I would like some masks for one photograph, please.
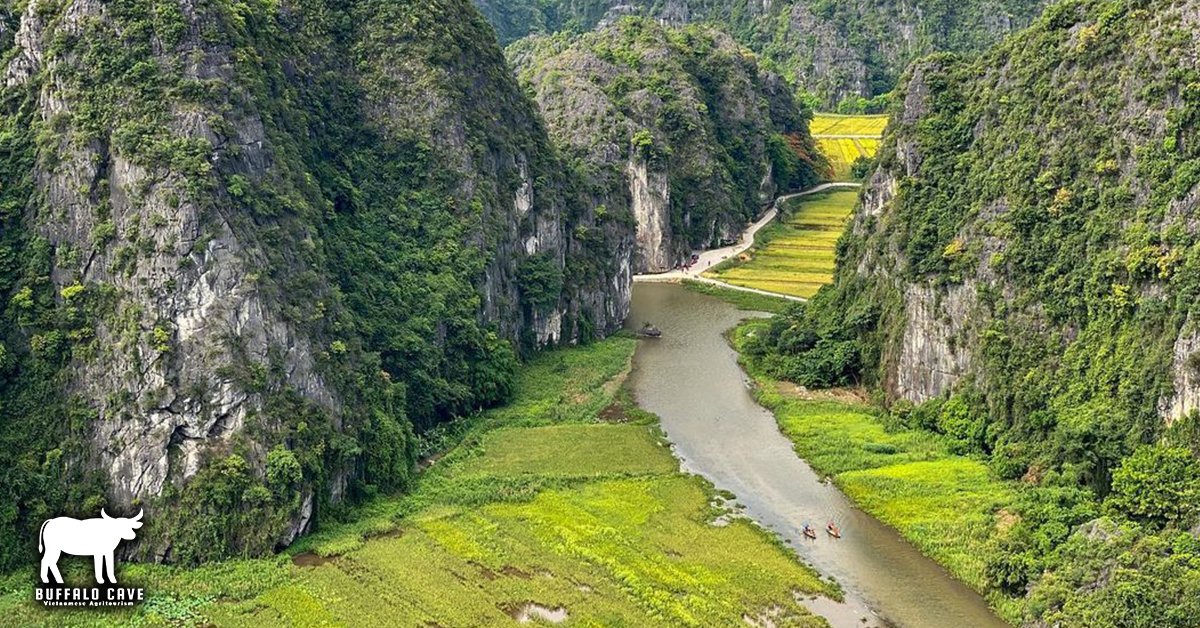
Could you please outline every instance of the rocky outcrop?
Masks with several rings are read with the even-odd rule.
[[[593,204],[616,216],[628,216],[637,237],[633,265],[636,273],[667,271],[685,260],[691,250],[711,247],[739,232],[782,187],[802,187],[817,180],[813,164],[805,162],[793,167],[786,182],[775,176],[768,143],[788,133],[801,145],[811,145],[802,111],[779,77],[759,70],[756,59],[721,32],[704,28],[670,29],[645,19],[627,18],[608,28],[569,42],[559,38],[531,38],[509,48],[509,54],[544,115],[553,138],[575,159],[588,182]]]
[[[670,195],[669,182],[665,173],[650,171],[646,161],[635,156],[630,158],[628,167],[631,207],[636,224],[636,238],[635,267],[642,272],[656,273],[671,270],[677,257],[673,250],[670,229]]]
[[[330,22],[291,2],[259,6],[236,18],[211,5],[190,0],[163,3],[153,18],[96,0],[28,1],[15,34],[0,31],[0,41],[15,47],[3,69],[3,121],[36,128],[39,141],[4,146],[28,152],[32,166],[5,181],[29,181],[19,245],[48,249],[48,280],[40,283],[0,273],[0,298],[28,293],[2,313],[17,324],[0,332],[4,386],[30,376],[48,341],[65,356],[59,399],[79,398],[96,417],[86,428],[86,451],[70,452],[73,464],[98,471],[107,482],[103,500],[114,510],[147,506],[160,527],[145,536],[140,555],[161,558],[258,551],[289,541],[319,518],[318,509],[362,489],[395,489],[406,482],[413,424],[421,427],[502,399],[512,353],[609,333],[620,326],[629,309],[633,236],[587,196],[553,150],[532,103],[521,93],[486,25],[466,0],[431,4],[366,2],[326,9],[339,15]],[[235,477],[263,489],[225,509],[263,529],[227,535],[228,547],[198,548],[189,535],[187,508],[207,508],[209,469],[231,458],[219,482]],[[332,33],[338,22],[363,26]],[[253,72],[238,60],[256,58]]]
[[[930,88],[928,81],[930,74],[936,74],[944,69],[938,62],[927,61],[916,63],[912,66],[904,94],[903,106],[898,117],[900,122],[905,128],[912,129],[925,117],[930,114]],[[912,134],[897,134],[895,150],[897,159],[903,166],[903,176],[912,177],[918,175],[923,159],[918,142]]]
[[[971,367],[970,339],[964,334],[973,321],[976,298],[974,288],[970,284],[951,287],[944,295],[927,286],[910,285],[906,287],[904,295],[905,313],[905,326],[901,334],[899,358],[892,374],[895,379],[890,391],[895,397],[917,403],[940,397],[952,391],[959,380]]]
[[[1200,333],[1194,322],[1189,321],[1182,328],[1172,348],[1170,370],[1171,391],[1170,395],[1164,395],[1159,405],[1159,412],[1169,423],[1200,409]]]

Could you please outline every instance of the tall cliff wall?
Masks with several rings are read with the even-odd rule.
[[[871,311],[870,324],[861,332],[868,379],[880,382],[891,397],[918,403],[960,394],[977,405],[982,423],[977,446],[998,452],[1034,437],[1053,440],[1057,431],[1082,429],[1111,444],[1113,457],[1137,442],[1153,440],[1166,425],[1197,409],[1195,306],[1197,290],[1197,203],[1200,177],[1192,166],[1197,151],[1195,60],[1190,51],[1200,31],[1193,4],[1147,2],[1108,7],[1077,1],[1057,6],[1030,30],[972,63],[942,55],[920,62],[908,73],[881,151],[878,170],[870,178],[842,249],[835,287],[824,300]],[[1041,465],[1031,447],[1026,462]]]
[[[515,353],[617,329],[628,310],[632,235],[600,213],[558,158],[531,103],[520,91],[487,24],[466,0],[345,3],[315,0],[230,5],[216,0],[68,0],[7,3],[0,18],[0,181],[0,289],[4,325],[0,335],[0,418],[13,443],[0,462],[0,492],[16,509],[4,518],[0,564],[23,559],[16,536],[47,515],[145,507],[150,528],[137,550],[142,556],[187,561],[217,555],[268,550],[311,526],[326,506],[352,496],[404,487],[413,458],[412,431],[501,400],[509,393]]]
[[[595,204],[633,224],[637,242],[634,263],[635,272],[663,272],[683,261],[691,250],[712,247],[740,232],[774,196],[777,189],[806,187],[817,180],[818,165],[807,156],[816,154],[807,130],[807,112],[795,102],[779,77],[759,70],[756,58],[720,31],[697,27],[671,29],[642,18],[627,18],[575,40],[563,35],[525,40],[509,48],[509,55],[545,117],[551,135],[584,175]],[[802,156],[789,148],[786,134],[795,145],[807,148]]]

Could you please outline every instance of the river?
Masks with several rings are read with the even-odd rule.
[[[874,626],[898,626],[904,628],[1009,628],[987,608],[983,599],[901,538],[898,533],[855,507],[838,489],[822,481],[798,455],[779,430],[772,414],[757,404],[750,395],[747,378],[722,334],[748,315],[721,300],[673,284],[635,284],[632,310],[627,323],[633,329],[649,321],[661,329],[663,338],[642,340],[636,354],[630,381],[639,406],[658,415],[686,470],[706,477],[719,488],[733,492],[749,517],[777,533],[823,575],[833,577],[845,590],[846,602],[841,604],[822,598],[807,600],[806,605],[837,628],[868,628]],[[843,539],[832,539],[822,531],[826,521],[835,521],[842,527]],[[806,521],[821,530],[817,540],[804,539],[797,528]]]

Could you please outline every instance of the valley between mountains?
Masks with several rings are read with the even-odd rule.
[[[1200,611],[1200,83],[1200,4],[1194,0],[743,1],[485,0],[0,0],[0,626],[575,626],[1193,628]],[[120,585],[144,588],[146,601],[120,609],[48,608],[34,601],[44,521],[101,515],[145,517],[116,553]],[[92,586],[88,557],[62,556],[66,586]]]

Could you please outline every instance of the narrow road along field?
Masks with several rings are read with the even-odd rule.
[[[759,232],[754,248],[729,259],[705,273],[706,277],[737,286],[801,298],[811,297],[819,288],[832,280],[836,244],[857,200],[857,190],[838,190],[801,198],[792,198],[777,204],[785,213],[785,219],[770,224]]]
[[[541,354],[522,367],[513,403],[474,418],[461,444],[423,474],[409,495],[375,500],[344,523],[299,540],[285,556],[214,564],[191,569],[153,565],[127,565],[123,585],[146,587],[150,600],[135,610],[100,614],[39,610],[27,585],[0,595],[0,625],[41,626],[203,625],[260,628],[307,626],[510,626],[535,620],[539,625],[672,627],[705,626],[746,627],[746,618],[768,617],[778,627],[817,628],[826,624],[803,607],[798,596],[841,594],[760,528],[731,515],[716,492],[701,478],[683,473],[659,431],[655,417],[637,409],[621,386],[637,341],[615,338],[586,346]],[[76,569],[73,578],[86,580],[86,569]]]
[[[873,157],[878,150],[879,142],[888,121],[888,115],[844,115],[820,113],[815,115],[810,125],[810,131],[821,149],[831,163],[833,180],[850,180],[852,164],[860,157]]]

